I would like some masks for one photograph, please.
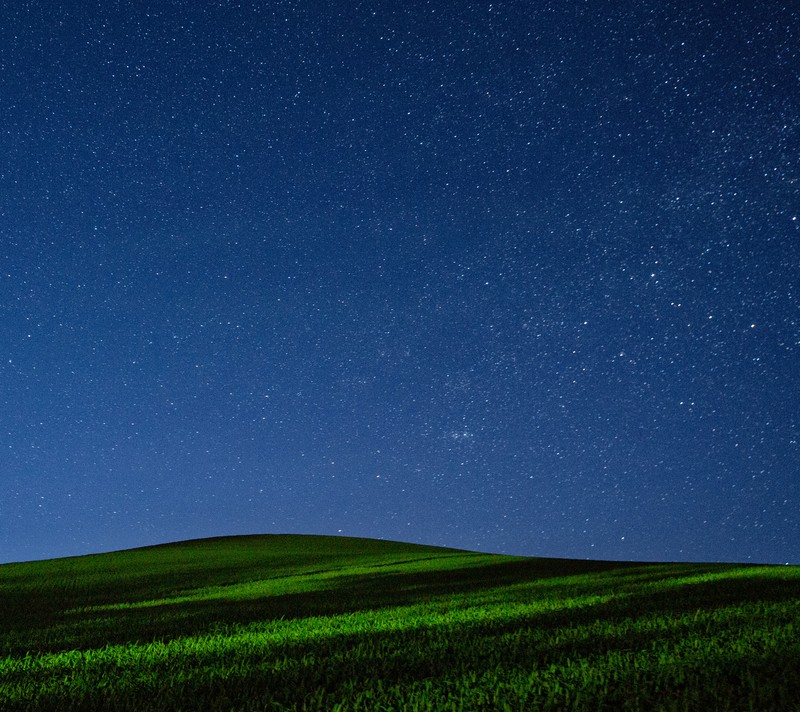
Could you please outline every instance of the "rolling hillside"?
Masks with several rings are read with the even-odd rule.
[[[579,709],[795,709],[800,695],[800,567],[599,562],[510,557],[383,541],[337,537],[265,535],[198,540],[105,554],[0,566],[0,709],[299,709],[318,710]]]

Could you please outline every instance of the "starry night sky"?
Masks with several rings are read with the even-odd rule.
[[[787,3],[655,1],[361,2],[150,0],[48,4],[15,0],[0,11],[0,561],[65,556],[210,535],[286,532],[365,536],[526,555],[611,559],[800,562],[800,102],[798,16]]]

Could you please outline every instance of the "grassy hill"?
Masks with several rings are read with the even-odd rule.
[[[198,540],[99,555],[0,566],[0,709],[85,709],[466,710],[572,709],[579,710],[800,710],[800,567],[679,564],[637,564],[509,557],[384,541],[318,536],[251,536]]]

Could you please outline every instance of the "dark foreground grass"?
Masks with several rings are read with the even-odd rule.
[[[237,710],[800,710],[800,568],[681,564],[632,564],[504,557],[388,542],[329,537],[261,536],[203,540],[102,555],[0,566],[0,709]]]

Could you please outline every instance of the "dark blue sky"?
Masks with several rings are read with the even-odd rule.
[[[797,16],[786,2],[662,2],[224,2],[156,0],[152,2],[4,3],[0,17],[0,562],[76,554],[210,535],[265,532],[338,533],[529,555],[652,560],[728,560],[800,563],[800,94]]]

